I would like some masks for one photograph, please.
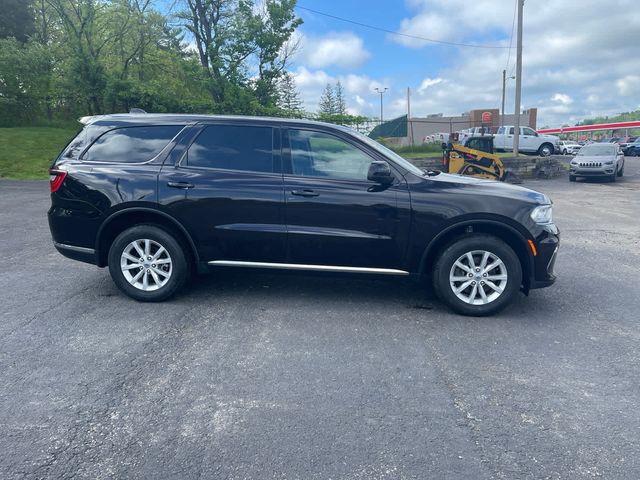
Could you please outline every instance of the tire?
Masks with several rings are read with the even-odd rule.
[[[624,173],[624,162],[622,167],[618,172],[618,177],[623,177]]]
[[[610,176],[610,181],[613,183],[615,183],[617,179],[618,175],[618,170],[616,166],[616,169],[614,173]]]
[[[176,239],[168,232],[158,227],[151,225],[139,225],[128,229],[119,234],[113,242],[110,248],[108,258],[109,271],[115,284],[123,293],[136,300],[146,302],[157,302],[165,300],[172,296],[184,283],[189,275],[189,268],[184,249]],[[154,263],[154,256],[158,263]],[[142,254],[146,254],[146,259]]]
[[[544,157],[546,157],[552,155],[554,151],[553,145],[552,145],[548,143],[544,143],[539,147],[538,151],[538,155]]]
[[[567,155],[568,151],[567,153],[567,149],[563,149],[562,153],[563,155]]]
[[[455,312],[470,316],[484,316],[491,315],[503,309],[513,300],[520,289],[522,281],[522,268],[518,257],[508,244],[494,236],[482,234],[477,234],[460,238],[445,248],[435,263],[433,271],[433,284],[436,295]],[[499,260],[501,264],[487,272],[477,271],[482,265],[485,253],[489,255],[484,266],[490,266]],[[454,288],[458,289],[465,286],[459,293],[454,292]],[[462,269],[457,265],[463,265],[467,270]],[[467,281],[469,273],[474,275]],[[473,259],[473,268],[469,268]]]
[[[569,181],[572,182],[576,182],[576,176],[574,175],[569,175]]]

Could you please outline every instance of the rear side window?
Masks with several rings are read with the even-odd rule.
[[[189,148],[186,157],[186,164],[191,167],[200,167],[273,173],[273,135],[271,127],[230,125],[210,125],[203,130]]]
[[[157,155],[178,133],[184,127],[177,125],[169,126],[142,126],[118,128],[109,131],[100,136],[83,155],[82,160],[89,161],[94,161],[128,163],[137,163],[149,161]]]

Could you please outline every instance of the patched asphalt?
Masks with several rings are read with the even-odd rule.
[[[627,158],[626,176],[616,184],[596,181],[569,183],[566,176],[547,181],[527,181],[525,185],[549,194],[555,202],[555,217],[562,234],[556,286],[522,295],[506,311],[494,317],[478,319],[454,315],[431,296],[424,284],[405,279],[229,270],[197,279],[173,300],[160,304],[140,304],[122,296],[112,283],[106,270],[65,259],[53,249],[45,217],[49,202],[47,182],[0,181],[0,466],[0,478],[47,478],[400,479],[640,478],[640,216],[640,158]]]

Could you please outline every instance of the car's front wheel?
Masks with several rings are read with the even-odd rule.
[[[139,225],[126,230],[117,236],[110,247],[108,261],[110,273],[114,282],[119,289],[129,296],[140,301],[162,301],[173,295],[183,284],[188,276],[188,266],[184,250],[178,241],[168,232],[158,227],[151,225]]]
[[[548,143],[544,143],[539,147],[538,154],[539,156],[546,157],[552,155],[554,151],[553,145],[552,145]]]
[[[449,245],[441,254],[434,266],[433,279],[435,292],[440,299],[455,311],[463,315],[480,316],[492,315],[505,307],[513,300],[520,288],[522,281],[522,269],[519,259],[510,246],[496,237],[478,234],[462,238]]]

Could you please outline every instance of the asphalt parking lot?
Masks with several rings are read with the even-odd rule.
[[[200,279],[171,301],[160,304],[138,304],[119,294],[105,270],[64,259],[52,246],[45,217],[49,189],[45,182],[0,182],[0,255],[3,265],[0,281],[0,478],[45,478],[396,479],[640,478],[640,218],[640,158],[627,158],[625,177],[615,184],[596,181],[569,183],[566,176],[547,181],[529,181],[524,185],[548,193],[555,201],[555,219],[563,235],[555,286],[523,296],[499,316],[479,319],[454,315],[433,299],[422,284],[403,279],[229,271]]]

